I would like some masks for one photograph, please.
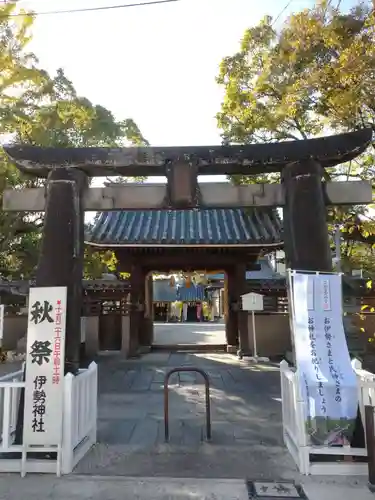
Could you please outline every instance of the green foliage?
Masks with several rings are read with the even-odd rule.
[[[104,107],[92,104],[88,99],[78,96],[71,81],[67,79],[62,69],[59,69],[55,77],[49,80],[49,92],[22,124],[23,126],[15,130],[17,142],[56,147],[119,147],[129,143],[133,145],[143,145],[147,144],[133,120],[116,121],[112,113]]]
[[[223,59],[217,80],[224,88],[225,94],[221,109],[217,116],[217,122],[222,131],[223,142],[236,144],[305,139],[328,133],[352,130],[360,126],[369,125],[375,128],[375,13],[360,3],[347,14],[343,13],[328,0],[318,1],[315,6],[292,15],[278,32],[270,16],[266,16],[259,24],[246,30],[237,53]],[[375,259],[373,253],[375,222],[364,217],[366,210],[362,207],[341,208],[337,207],[329,213],[329,225],[341,224],[344,242],[342,248],[345,269],[349,270],[358,266],[375,272]],[[362,179],[374,182],[375,174],[374,148],[372,146],[365,154],[353,161],[329,170],[330,179],[354,180]],[[232,179],[234,183],[269,182],[277,180],[277,175],[236,176]]]
[[[119,147],[127,145],[149,145],[132,119],[118,121],[109,110],[99,105],[95,105],[85,98],[78,95],[73,84],[60,68],[54,77],[39,68],[36,56],[26,50],[31,37],[32,16],[8,17],[15,9],[15,4],[5,4],[0,6],[0,134],[8,141],[48,147],[81,147],[98,146]],[[33,275],[37,262],[43,219],[41,214],[34,216],[22,213],[0,212],[0,277],[4,278],[29,277]],[[41,180],[26,178],[9,162],[0,148],[0,203],[5,186],[16,189],[41,185]],[[112,269],[114,256],[110,258],[88,251],[86,255],[86,270],[89,275],[97,275],[100,269]]]
[[[113,251],[98,251],[93,248],[88,246],[85,249],[84,277],[86,279],[98,279],[102,278],[103,273],[114,272],[117,270],[117,265],[118,261]]]

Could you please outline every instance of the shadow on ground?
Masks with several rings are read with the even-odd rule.
[[[272,479],[293,478],[296,474],[294,466],[283,445],[282,433],[279,372],[277,365],[269,364],[253,365],[226,354],[152,353],[137,360],[122,360],[117,354],[100,358],[99,367],[98,443],[77,467],[76,473],[103,475],[189,477],[204,478],[233,478]],[[212,441],[206,442],[205,423],[204,387],[200,375],[187,373],[172,376],[170,387],[170,441],[166,445],[164,438],[163,381],[168,369],[181,366],[194,366],[206,370],[211,381]]]

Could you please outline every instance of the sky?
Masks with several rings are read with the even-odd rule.
[[[33,38],[30,47],[40,60],[40,65],[52,73],[61,66],[80,94],[111,110],[118,119],[133,118],[150,144],[156,146],[179,146],[220,144],[220,132],[217,128],[215,114],[219,111],[223,96],[222,88],[217,85],[215,81],[221,59],[236,52],[245,29],[257,23],[266,14],[279,18],[275,26],[280,25],[291,13],[313,5],[313,0],[180,0],[172,3],[102,11],[57,15],[41,15],[37,17],[33,29]],[[137,3],[141,0],[20,0],[20,5],[26,9],[32,9],[37,12]],[[349,7],[353,0],[345,0],[341,3],[344,8]]]
[[[220,109],[223,93],[215,81],[221,59],[234,53],[246,28],[256,23],[266,14],[277,17],[289,2],[285,0],[180,0],[174,3],[101,11],[37,17],[33,30],[33,40],[30,47],[38,56],[41,66],[51,72],[62,67],[79,92],[95,103],[108,107],[118,119],[133,118],[151,145],[158,146],[220,144],[220,133],[216,125],[215,115]],[[19,3],[25,8],[31,8],[37,11],[62,10],[137,2],[141,0],[27,0]],[[280,17],[278,24],[290,13],[312,5],[314,0],[293,0]]]

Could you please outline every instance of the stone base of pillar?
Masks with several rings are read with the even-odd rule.
[[[234,345],[227,345],[226,348],[226,352],[229,354],[237,354],[238,347]]]
[[[244,311],[240,310],[242,311],[238,311],[238,318],[239,334],[239,338],[240,344],[239,346],[243,355],[245,355],[249,353],[250,352],[248,332],[248,311]]]
[[[90,358],[94,359],[98,355],[99,349],[99,316],[91,316],[86,318],[86,324],[85,347],[85,354],[90,360]]]
[[[141,320],[140,316],[140,312],[136,310],[131,310],[129,317],[129,348],[128,353],[129,357],[133,357],[138,355],[139,343],[139,332],[140,320]]]
[[[226,335],[226,340],[228,345],[237,345],[238,340],[238,315],[237,317],[238,312],[231,310],[229,310],[226,319],[225,323]]]
[[[126,358],[129,356],[130,348],[130,325],[129,316],[122,316],[121,320],[122,324],[121,326],[122,328],[122,336],[121,351],[122,355]]]
[[[153,323],[152,319],[148,317],[144,317],[140,328],[141,329],[140,334],[140,342],[141,346],[152,346],[153,340]]]
[[[151,351],[151,346],[140,346],[139,349],[139,353],[140,355],[149,354]]]

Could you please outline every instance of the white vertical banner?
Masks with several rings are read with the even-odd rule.
[[[357,414],[358,400],[356,376],[352,367],[343,324],[342,293],[341,275],[335,274],[326,275],[294,273],[292,277],[292,296],[294,304],[292,321],[297,368],[301,392],[306,404],[309,432],[313,441],[317,444],[342,444],[350,435]]]
[[[40,287],[42,288],[30,288],[28,316],[26,367],[26,379],[23,436],[23,441],[26,446],[33,445],[61,445],[62,433],[64,371],[67,294],[67,287]]]

